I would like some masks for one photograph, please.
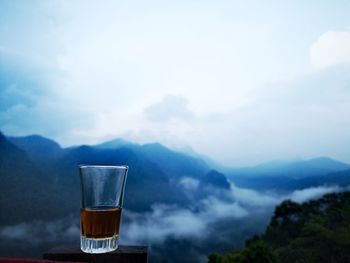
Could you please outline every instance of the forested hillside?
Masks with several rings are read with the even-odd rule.
[[[209,257],[209,263],[225,263],[231,262],[244,263],[248,262],[263,263],[293,263],[297,262],[318,263],[345,263],[350,262],[350,192],[328,194],[319,199],[300,204],[287,200],[276,207],[274,214],[268,227],[263,235],[254,237],[247,241],[245,249],[222,255],[212,253]]]

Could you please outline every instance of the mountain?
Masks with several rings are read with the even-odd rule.
[[[327,157],[319,157],[313,159],[302,161],[273,161],[261,164],[253,167],[249,167],[241,168],[231,169],[230,174],[233,175],[260,176],[280,176],[292,178],[301,178],[305,177],[326,175],[326,174],[343,170],[350,169],[350,165],[342,162],[337,161]]]
[[[79,146],[63,149],[55,141],[36,135],[21,137],[11,137],[7,138],[2,135],[2,143],[0,158],[0,175],[12,174],[5,180],[9,183],[16,179],[19,190],[27,195],[26,201],[37,199],[38,209],[41,205],[41,211],[34,209],[40,218],[43,212],[50,218],[53,213],[49,211],[56,205],[44,206],[44,198],[48,199],[53,203],[61,203],[55,214],[67,214],[72,213],[79,208],[80,190],[78,164],[92,164],[111,165],[126,164],[130,166],[126,187],[125,207],[133,211],[142,211],[149,210],[154,203],[185,205],[190,204],[183,188],[177,181],[186,176],[202,178],[210,169],[202,160],[176,152],[160,144],[148,144],[140,146],[120,139],[114,140],[95,146]],[[9,200],[19,192],[18,191],[5,191]],[[16,199],[14,203],[21,207],[20,201]],[[222,186],[216,185],[217,189]],[[206,197],[205,193],[202,198]]]
[[[208,222],[210,228],[209,235],[203,239],[195,234],[182,237],[181,231],[165,238],[164,243],[157,243],[153,255],[158,261],[160,253],[167,259],[184,261],[182,252],[186,249],[194,252],[184,252],[197,258],[199,254],[206,254],[215,249],[227,249],[227,244],[236,247],[241,245],[247,237],[262,230],[266,221],[270,215],[272,207],[262,209],[257,212],[258,216],[235,218],[235,213],[240,213],[239,191],[232,190],[226,174],[216,170],[198,156],[190,156],[185,153],[175,151],[158,143],[138,145],[118,139],[97,145],[83,145],[67,148],[62,148],[52,140],[39,136],[13,137],[7,138],[0,133],[0,215],[0,236],[4,230],[13,231],[24,227],[31,228],[33,222],[47,232],[52,230],[44,226],[51,222],[59,224],[59,220],[77,220],[63,229],[77,230],[80,204],[80,188],[78,170],[78,164],[92,164],[111,165],[126,164],[130,167],[126,184],[125,199],[124,205],[127,211],[124,223],[140,225],[140,233],[145,233],[142,225],[155,225],[152,235],[156,235],[159,221],[159,231],[163,231],[171,225],[179,226],[168,231],[178,231],[183,222],[188,228]],[[287,162],[274,162],[258,167],[242,169],[232,169],[229,174],[238,186],[244,185],[248,188],[294,190],[312,186],[323,185],[324,183],[346,185],[350,184],[349,180],[350,168],[338,172],[339,167],[344,168],[339,162],[326,158],[313,160],[309,160],[307,164],[300,164],[301,161]],[[12,240],[13,251],[18,252],[18,243],[22,243],[23,251],[30,250],[27,241],[7,238],[1,244],[0,252],[8,250],[8,240]],[[300,167],[314,167],[311,176],[294,176]],[[218,204],[217,214],[224,212],[223,221],[213,213],[208,213]],[[46,246],[57,245],[58,241],[54,240]],[[187,262],[193,262],[193,257],[188,257]],[[274,175],[270,175],[267,171],[275,171]],[[226,209],[231,216],[226,218]],[[32,230],[24,234],[30,236]],[[242,201],[242,208],[247,209]],[[321,172],[318,176],[316,169]],[[331,171],[325,174],[324,170]],[[139,231],[137,227],[133,231]],[[162,247],[158,251],[156,247]]]
[[[1,209],[0,218],[0,224],[14,224],[28,220],[58,218],[56,217],[67,212],[71,207],[69,203],[61,199],[60,194],[62,189],[53,185],[49,174],[45,174],[33,161],[32,159],[24,150],[20,149],[9,141],[0,132],[0,178],[1,182],[0,187],[0,205]],[[48,210],[47,207],[57,207],[57,209],[52,209]]]
[[[116,149],[124,147],[130,149],[141,159],[146,159],[151,162],[157,165],[163,172],[171,177],[180,177],[185,176],[198,178],[209,172],[211,168],[207,164],[205,161],[200,158],[189,155],[182,152],[178,152],[170,149],[159,143],[151,143],[142,145],[138,145],[121,139],[116,139],[96,145],[97,148],[110,149]]]
[[[208,166],[216,170],[218,170],[224,172],[229,168],[215,160],[208,156],[204,154],[198,153],[195,151],[189,146],[184,146],[186,147],[181,147],[174,149],[173,150],[179,153],[181,153],[187,156],[193,157],[194,158],[203,160]]]
[[[298,178],[327,175],[328,173],[340,171],[350,168],[350,165],[325,157],[316,158],[304,161],[300,161],[295,163],[290,164],[282,170],[282,174],[283,173],[291,177]]]
[[[171,177],[179,177],[184,176],[197,178],[202,176],[206,173],[210,171],[210,167],[201,159],[189,156],[182,153],[177,152],[173,151],[166,147],[158,143],[153,143],[151,144],[146,144],[137,149],[134,148],[135,152],[141,156],[156,164],[167,174]]]
[[[142,211],[150,209],[151,205],[156,202],[171,203],[185,203],[186,201],[181,189],[171,185],[169,178],[157,165],[145,159],[141,159],[130,148],[108,149],[101,149],[89,146],[81,146],[68,151],[56,164],[56,177],[59,178],[59,183],[71,188],[75,188],[78,193],[80,189],[77,165],[82,164],[109,165],[120,165],[125,164],[129,165],[128,177],[126,187],[125,207],[135,211]]]
[[[349,169],[341,171],[330,173],[325,176],[317,178],[319,179],[319,183],[323,182],[325,184],[333,185],[337,185],[345,187],[350,185],[350,169]]]
[[[325,157],[321,157],[303,161],[275,161],[262,164],[252,167],[230,169],[226,174],[227,177],[239,187],[250,188],[262,190],[267,190],[271,189],[276,190],[292,190],[299,189],[326,184],[338,184],[338,181],[342,185],[350,184],[350,178],[346,173],[335,176],[336,173],[349,170],[350,169],[350,165]]]
[[[17,165],[15,164],[19,163],[19,165],[26,164],[30,162],[28,157],[25,152],[17,147],[6,139],[6,138],[0,131],[0,164],[2,169],[10,170],[11,169],[17,169]]]
[[[137,144],[135,144],[126,140],[119,138],[116,139],[110,140],[93,146],[104,149],[114,149],[124,147],[130,147],[137,146]]]
[[[32,156],[34,160],[36,158],[40,158],[46,156],[51,156],[56,158],[62,155],[62,149],[58,143],[50,139],[37,135],[29,135],[31,136],[19,137],[7,137],[8,140],[19,148],[25,151],[31,156]]]
[[[224,189],[228,190],[230,189],[230,185],[225,175],[215,170],[212,170],[209,172],[201,178],[200,179],[200,186],[203,187],[207,186],[216,187],[223,190]]]
[[[19,137],[6,137],[10,142],[27,153],[31,160],[39,166],[45,166],[46,168],[50,168],[56,160],[62,156],[64,151],[63,150],[58,143],[50,139],[37,135],[29,135],[31,136]]]
[[[230,186],[226,175],[214,170],[202,159],[174,151],[158,143],[139,145],[118,139],[93,146],[80,146],[63,149],[55,142],[49,139],[35,135],[23,137],[11,137],[7,138],[1,134],[0,161],[0,175],[5,183],[0,186],[3,194],[1,202],[20,204],[19,192],[24,195],[27,203],[35,199],[35,205],[27,205],[33,208],[33,212],[28,212],[28,218],[36,211],[38,216],[32,216],[36,218],[41,217],[43,212],[48,219],[54,215],[74,213],[79,205],[79,179],[77,165],[82,164],[126,164],[130,166],[126,187],[125,207],[134,211],[143,211],[150,210],[153,204],[158,203],[185,205],[190,203],[181,180],[188,177],[198,181],[199,187],[192,194],[200,199],[213,194],[210,187],[220,190],[229,190]],[[325,184],[339,184],[345,186],[350,185],[349,165],[327,158],[318,158],[305,161],[285,162],[272,162],[250,168],[236,169],[230,170],[229,177],[238,187],[261,189],[293,190]],[[45,198],[52,208],[60,202],[59,209],[52,211],[45,204]],[[34,210],[39,208],[43,211]]]

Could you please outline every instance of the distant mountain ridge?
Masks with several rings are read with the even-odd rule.
[[[153,143],[141,145],[119,139],[112,140],[96,145],[78,145],[74,147],[62,148],[54,141],[41,136],[5,137],[0,132],[0,229],[27,222],[51,222],[61,218],[74,218],[78,221],[80,205],[80,188],[77,164],[92,164],[111,165],[126,164],[130,167],[127,180],[124,206],[129,215],[124,222],[130,224],[134,218],[151,216],[159,210],[164,209],[177,218],[185,211],[185,224],[187,211],[196,218],[210,216],[207,212],[207,205],[219,206],[217,211],[234,208],[240,201],[240,193],[247,194],[252,191],[258,194],[264,191],[278,195],[277,190],[290,193],[295,190],[326,185],[350,186],[350,170],[347,165],[328,158],[320,158],[304,161],[287,162],[283,161],[273,162],[254,167],[239,169],[214,169],[212,164],[205,161],[198,155],[175,151],[159,143]],[[227,218],[212,226],[212,234],[220,237],[214,243],[218,250],[232,241],[237,245],[246,238],[247,225],[256,227],[266,220],[254,216],[250,218],[235,219]],[[179,251],[192,247],[194,240],[170,237],[165,240],[166,246],[164,255],[179,258],[183,257]],[[18,250],[17,240],[13,240],[13,249]],[[1,251],[7,250],[7,245],[5,240]],[[208,244],[208,249],[214,248],[211,240]],[[157,222],[161,222],[163,215],[162,211]],[[238,188],[249,188],[254,190],[245,191]],[[263,213],[269,213],[267,207]],[[235,237],[237,228],[239,234]],[[230,240],[233,236],[237,240]],[[21,242],[27,247],[27,243]]]
[[[69,200],[62,200],[61,193],[64,191],[60,185],[54,185],[51,179],[50,174],[46,174],[42,168],[34,162],[25,150],[21,149],[11,142],[0,132],[0,178],[1,182],[0,187],[0,205],[1,209],[0,218],[0,225],[12,223],[13,224],[29,220],[40,219],[45,220],[62,215],[73,209]],[[58,208],[43,213],[39,211],[44,207],[56,207]]]
[[[94,146],[85,145],[67,148],[62,148],[54,141],[38,135],[34,135],[22,137],[5,137],[0,132],[0,177],[7,182],[0,185],[0,200],[9,205],[2,204],[4,214],[9,213],[16,213],[12,216],[0,218],[0,225],[10,223],[17,222],[22,218],[40,219],[45,218],[57,218],[59,214],[65,216],[79,208],[80,188],[77,164],[102,164],[107,165],[126,164],[130,166],[126,187],[125,207],[134,211],[142,211],[149,210],[153,204],[158,203],[182,205],[189,205],[188,195],[180,182],[182,177],[193,177],[204,185],[208,185],[224,191],[228,189],[225,176],[221,175],[213,177],[206,175],[212,170],[203,160],[188,156],[182,153],[176,152],[158,143],[141,145],[134,144],[120,139],[114,140]],[[210,192],[204,192],[199,198],[204,198]],[[21,209],[22,204],[32,210]],[[13,205],[19,208],[17,212],[12,209]],[[25,202],[21,202],[21,198],[25,198]],[[53,210],[54,206],[60,209]]]
[[[305,161],[283,162],[272,162],[248,168],[230,169],[223,172],[215,170],[201,158],[172,150],[159,143],[155,143],[140,145],[120,139],[112,140],[97,145],[62,148],[55,141],[36,135],[21,137],[6,137],[0,133],[0,177],[7,182],[0,185],[0,200],[15,200],[20,204],[15,188],[24,194],[26,202],[33,202],[38,204],[25,213],[34,218],[46,218],[57,217],[57,214],[68,214],[79,206],[79,181],[77,164],[128,164],[130,168],[126,189],[126,208],[136,211],[142,211],[149,210],[154,203],[161,203],[179,205],[183,206],[190,205],[190,200],[201,198],[231,189],[229,180],[239,187],[260,190],[279,190],[288,191],[327,184],[345,186],[350,185],[350,165],[324,157]],[[190,191],[182,186],[182,179],[189,177],[199,182],[198,188]],[[44,215],[39,210],[50,202]],[[21,217],[14,214],[11,220],[14,222]],[[55,211],[48,210],[58,204],[60,208]],[[6,218],[0,218],[0,223],[8,222]],[[10,206],[4,205],[9,211],[13,210]]]
[[[215,165],[216,168],[232,181],[236,182],[248,180],[256,180],[265,181],[278,178],[277,182],[280,180],[303,180],[313,176],[318,178],[333,173],[344,171],[350,169],[350,165],[327,157],[319,157],[307,160],[282,161],[284,160],[266,162],[252,167],[234,168],[226,168]],[[152,143],[141,145],[120,138],[116,138],[99,144],[88,146],[89,147],[102,150],[126,148],[132,151],[141,159],[145,159],[159,166],[164,173],[171,177],[187,176],[196,178],[202,176],[212,170],[213,164],[202,159],[199,154],[178,152],[170,149],[159,143]],[[58,159],[69,152],[81,146],[62,149],[55,141],[38,135],[32,135],[23,137],[7,137],[8,140],[27,153],[34,161],[45,160],[50,166]]]
[[[123,147],[130,149],[141,158],[146,159],[158,165],[163,171],[165,173],[172,177],[185,176],[195,177],[199,177],[210,171],[211,169],[204,160],[198,157],[185,154],[185,153],[176,151],[169,148],[159,143],[149,143],[141,145],[130,142],[123,139],[117,138],[94,146],[101,149],[117,149]]]
[[[39,166],[46,166],[48,168],[59,158],[64,154],[64,151],[58,143],[52,140],[39,135],[29,135],[31,136],[17,137],[7,137],[8,140],[19,148],[26,152],[31,159],[35,163]]]
[[[263,190],[263,189],[267,190],[271,189],[276,190],[287,190],[300,189],[322,185],[322,184],[333,185],[337,184],[341,186],[345,186],[350,185],[350,165],[327,157],[319,157],[303,161],[299,160],[295,161],[274,161],[265,163],[252,167],[231,169],[226,172],[226,176],[238,186],[247,188],[251,188]]]
[[[252,167],[236,168],[230,170],[230,174],[237,174],[251,176],[283,176],[295,178],[300,178],[305,177],[325,175],[331,172],[335,172],[343,170],[350,169],[350,165],[327,157],[318,157],[307,160],[287,161],[272,161],[260,164]]]
[[[124,147],[136,146],[137,144],[131,142],[123,139],[121,138],[117,138],[107,141],[103,142],[99,144],[94,145],[95,147],[100,148],[109,149],[113,149],[117,148]]]

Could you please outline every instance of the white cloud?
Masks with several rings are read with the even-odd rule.
[[[152,206],[151,211],[140,213],[124,210],[123,213],[123,221],[121,229],[121,242],[125,244],[148,244],[155,247],[159,247],[163,243],[169,238],[182,239],[195,238],[199,245],[203,241],[204,241],[212,235],[217,235],[221,231],[215,228],[215,224],[230,221],[233,225],[241,220],[249,220],[254,217],[261,218],[262,225],[266,220],[272,214],[274,207],[286,199],[290,199],[299,202],[304,202],[309,200],[318,198],[327,193],[342,191],[346,189],[335,186],[325,186],[313,187],[301,190],[297,190],[284,195],[268,192],[259,192],[254,190],[241,188],[231,185],[231,198],[219,199],[217,197],[211,196],[194,202],[187,206],[156,204]],[[65,218],[49,222],[38,221],[26,222],[15,225],[0,227],[0,237],[4,240],[13,240],[17,242],[30,242],[35,245],[41,245],[46,243],[53,244],[60,244],[64,239],[64,242],[72,243],[79,240],[79,227],[77,215],[72,215]],[[191,185],[195,183],[185,179],[187,185]],[[236,234],[240,235],[240,229]],[[346,190],[350,190],[349,186]]]
[[[5,239],[15,240],[19,242],[30,242],[33,244],[38,244],[53,243],[57,244],[65,241],[69,243],[78,240],[80,232],[79,225],[77,219],[72,215],[65,218],[49,222],[41,221],[24,222],[16,225],[5,226],[0,229],[0,238]]]
[[[191,208],[183,208],[176,206],[172,206],[159,204],[152,207],[152,211],[141,214],[125,211],[125,215],[128,223],[123,226],[123,231],[121,235],[125,243],[139,243],[141,242],[162,243],[167,237],[184,238],[192,237],[203,238],[210,234],[209,228],[209,224],[228,218],[236,219],[248,216],[249,212],[235,201],[223,201],[213,197],[209,197],[200,201]]]
[[[106,139],[121,137],[141,143],[157,141],[173,147],[183,148],[189,145],[197,152],[205,154],[230,166],[252,164],[276,158],[312,157],[316,155],[326,155],[348,161],[350,147],[346,144],[349,132],[349,106],[348,82],[337,76],[330,80],[313,82],[306,78],[305,84],[300,85],[300,78],[282,83],[276,89],[269,87],[278,79],[283,79],[301,74],[309,64],[305,62],[306,55],[301,58],[295,55],[305,52],[304,45],[311,42],[303,37],[297,38],[298,30],[286,30],[286,24],[295,29],[306,21],[296,20],[288,8],[289,19],[284,20],[268,15],[271,9],[265,6],[252,11],[247,5],[234,1],[204,2],[200,5],[181,1],[176,3],[153,1],[145,3],[139,0],[123,2],[106,0],[103,4],[87,1],[62,2],[6,4],[0,8],[0,22],[6,26],[0,28],[0,69],[0,89],[16,82],[16,89],[6,93],[13,98],[6,101],[6,108],[0,115],[0,130],[9,135],[23,135],[31,133],[38,133],[59,141],[62,146],[94,143]],[[317,41],[312,49],[316,67],[324,67],[341,59],[347,59],[348,32],[327,32]],[[331,43],[334,47],[330,51],[324,42]],[[179,95],[167,97],[168,93]],[[324,32],[317,28],[313,32]],[[334,62],[328,56],[337,58]],[[27,91],[21,95],[17,91]]]
[[[201,213],[202,217],[207,219],[209,223],[211,222],[215,222],[215,221],[227,218],[240,218],[248,216],[251,213],[239,203],[235,201],[231,201],[225,202],[216,198],[212,197],[211,197],[207,199],[203,201],[203,202],[205,206],[205,211]]]
[[[313,187],[295,191],[290,195],[290,199],[297,202],[301,203],[312,199],[316,199],[319,198],[325,194],[335,192],[339,192],[345,189],[343,189],[337,186],[329,186],[331,187],[323,186],[319,186],[317,187]]]
[[[250,189],[240,188],[236,186],[233,184],[231,184],[231,188],[232,194],[234,199],[240,203],[242,205],[246,207],[252,207],[254,208],[259,207],[263,207],[274,206],[280,202],[281,202],[282,198],[276,194],[272,193],[264,193],[255,191]]]
[[[166,238],[171,236],[176,237],[184,237],[192,235],[199,235],[205,228],[205,223],[200,220],[201,219],[189,210],[186,209],[174,208],[162,205],[153,206],[152,212],[141,214],[124,212],[124,216],[131,220],[129,223],[123,225],[123,231],[121,235],[123,239],[129,242],[137,242],[145,241],[159,243],[163,242]]]
[[[185,189],[186,190],[196,190],[198,188],[199,182],[198,180],[190,177],[182,177],[179,182],[181,186],[182,185]]]
[[[318,69],[322,69],[339,64],[346,63],[350,63],[350,30],[346,31],[329,31],[321,35],[312,45],[310,49],[310,61],[312,66]]]
[[[159,122],[164,122],[168,121],[172,119],[178,119],[191,120],[194,116],[192,112],[188,108],[188,102],[186,98],[182,96],[170,95],[166,95],[161,101],[154,104],[148,107],[144,111],[144,113],[149,120]]]
[[[177,238],[184,238],[195,237],[199,239],[205,239],[211,234],[208,230],[212,229],[209,225],[214,224],[226,219],[230,219],[235,220],[243,218],[258,216],[262,213],[266,216],[273,212],[274,207],[282,202],[283,200],[290,199],[297,202],[303,202],[318,198],[327,193],[344,191],[346,189],[335,186],[325,186],[313,187],[300,190],[296,190],[289,193],[279,194],[272,192],[261,192],[237,187],[231,183],[232,192],[224,200],[211,196],[193,203],[191,207],[182,207],[171,205],[158,204],[153,206],[151,212],[141,213],[137,213],[128,211],[124,211],[124,215],[127,219],[124,225],[121,235],[123,242],[128,243],[145,243],[158,244],[164,242],[168,237]],[[192,186],[193,182],[189,180],[185,180],[185,184]]]

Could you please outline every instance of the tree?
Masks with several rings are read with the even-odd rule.
[[[319,199],[300,204],[287,200],[283,202],[276,208],[270,224],[262,236],[255,236],[246,242],[246,246],[242,250],[233,252],[223,255],[213,254],[210,263],[224,263],[228,262],[239,263],[246,263],[250,262],[257,263],[304,263],[346,263],[350,261],[350,192],[328,194]]]

